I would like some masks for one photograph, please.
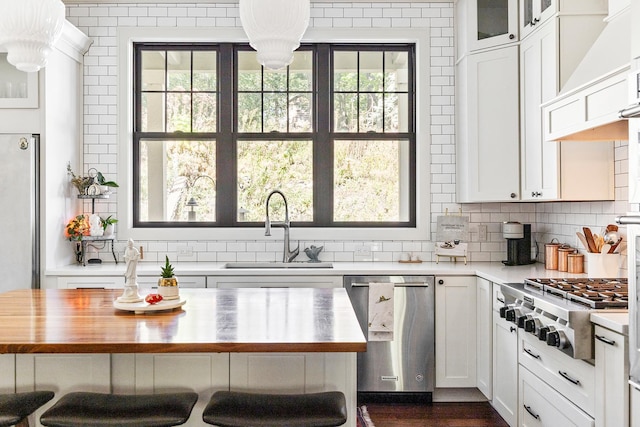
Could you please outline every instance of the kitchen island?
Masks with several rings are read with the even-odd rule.
[[[355,426],[356,393],[356,352],[366,351],[366,342],[344,289],[272,288],[268,289],[181,289],[181,297],[187,302],[176,309],[142,314],[114,308],[113,303],[123,290],[19,290],[0,294],[0,367],[3,373],[0,386],[5,391],[21,391],[46,388],[54,390],[58,396],[75,390],[122,393],[141,393],[191,389],[199,393],[200,398],[188,425],[201,425],[200,413],[213,391],[226,389],[254,391],[296,393],[336,390],[344,391],[350,410],[348,425]]]

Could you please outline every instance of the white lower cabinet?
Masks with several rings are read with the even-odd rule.
[[[493,394],[492,405],[504,420],[512,427],[518,426],[518,336],[517,327],[512,323],[500,317],[498,312],[494,311],[493,314]]]
[[[492,376],[493,366],[493,341],[492,332],[493,328],[492,283],[486,279],[478,277],[476,280],[477,315],[476,326],[477,341],[476,346],[477,359],[476,368],[476,381],[477,387],[490,401],[492,398],[493,380]]]
[[[435,384],[436,388],[476,387],[476,276],[442,276],[436,278],[436,284],[435,295],[436,299],[435,310],[436,373]]]
[[[595,411],[596,427],[629,427],[629,382],[628,337],[605,328],[595,325]]]
[[[80,289],[84,288],[93,289],[111,289],[124,288],[125,281],[124,276],[61,276],[57,278],[57,285],[58,289]]]
[[[184,288],[206,288],[206,276],[177,276],[179,287]],[[158,281],[160,277],[158,274],[154,276],[138,276],[137,281],[140,288],[157,288]]]
[[[292,276],[288,275],[284,276],[239,276],[236,275],[232,276],[207,276],[207,288],[248,288],[285,287],[302,287],[325,288],[338,288],[343,287],[343,280],[342,276]]]
[[[594,427],[594,420],[551,387],[523,366],[519,367],[519,417],[521,426],[560,427]]]
[[[630,388],[630,427],[640,427],[640,387],[632,386]]]

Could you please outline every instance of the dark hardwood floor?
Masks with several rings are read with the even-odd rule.
[[[429,404],[402,404],[364,403],[375,427],[497,427],[508,427],[508,425],[492,407],[488,402],[438,403]]]

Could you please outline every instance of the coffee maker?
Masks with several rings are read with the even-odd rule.
[[[510,222],[503,222],[503,236],[507,241],[507,259],[502,262],[507,266],[524,265],[535,263],[535,260],[531,260],[531,224],[522,224],[518,222]]]

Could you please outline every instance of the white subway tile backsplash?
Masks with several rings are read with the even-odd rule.
[[[430,69],[429,128],[420,123],[419,131],[430,133],[431,220],[432,226],[431,236],[422,240],[377,242],[357,241],[341,241],[301,242],[301,249],[310,245],[325,246],[319,258],[336,262],[364,260],[396,261],[402,253],[413,252],[428,261],[434,260],[435,217],[446,212],[457,213],[460,208],[470,218],[471,240],[469,250],[469,261],[500,261],[505,258],[506,244],[501,231],[503,221],[514,220],[533,224],[535,238],[541,245],[553,238],[576,245],[575,232],[584,225],[598,229],[614,220],[615,215],[631,210],[627,200],[628,146],[626,142],[617,142],[615,146],[616,202],[483,203],[459,205],[455,203],[455,74],[454,7],[452,2],[356,3],[326,1],[312,3],[310,26],[320,28],[418,28],[427,30],[430,38]],[[67,5],[67,19],[95,40],[85,57],[84,78],[84,140],[85,166],[99,169],[118,181],[118,134],[116,125],[118,110],[118,27],[204,27],[231,28],[240,26],[237,2],[221,3],[217,2],[180,4],[123,2],[119,3]],[[283,248],[281,237],[266,241],[197,241],[181,242],[149,241],[135,242],[145,248],[145,262],[163,262],[165,254],[176,255],[179,244],[193,247],[193,257],[183,255],[178,258],[204,262],[253,261],[281,261]],[[118,211],[115,198],[96,205],[96,211],[105,213]],[[372,248],[372,257],[355,256],[355,250],[365,244]],[[478,242],[477,224],[487,225],[487,242]],[[115,246],[120,260],[126,243],[120,240]],[[113,261],[110,252],[102,251],[100,255],[105,262]],[[302,251],[299,259],[308,259]]]

